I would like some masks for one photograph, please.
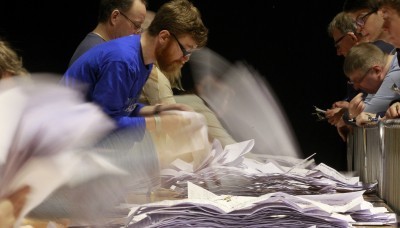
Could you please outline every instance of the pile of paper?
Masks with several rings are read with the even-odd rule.
[[[180,200],[156,202],[132,208],[127,224],[127,227],[133,228],[138,227],[279,227],[352,227],[353,224],[388,224],[396,222],[395,214],[388,212],[386,208],[374,208],[371,203],[366,202],[363,198],[364,191],[347,193],[314,195],[295,196],[280,192],[267,194],[257,197],[252,197],[225,195],[216,195],[208,191],[189,182],[188,185],[188,199]]]
[[[216,194],[227,194],[241,196],[258,196],[275,192],[283,192],[295,195],[322,194],[365,190],[369,192],[375,191],[376,183],[370,184],[362,184],[357,177],[347,177],[328,166],[322,163],[310,169],[301,168],[298,164],[306,162],[301,160],[296,164],[290,167],[283,166],[273,161],[263,163],[251,158],[246,158],[244,155],[250,151],[254,143],[253,139],[235,144],[227,145],[223,151],[218,142],[214,142],[213,149],[208,159],[203,164],[200,169],[193,171],[191,164],[185,162],[181,160],[177,160],[172,163],[171,168],[162,170],[162,187],[174,190],[180,194],[180,198],[187,198],[187,182],[191,182],[204,188]]]

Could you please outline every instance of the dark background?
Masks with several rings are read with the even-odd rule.
[[[324,109],[330,107],[333,102],[344,98],[346,81],[341,68],[343,58],[337,56],[331,39],[328,35],[326,29],[329,22],[341,9],[344,0],[325,0],[293,1],[275,0],[261,1],[192,0],[202,13],[204,22],[210,31],[208,47],[225,57],[230,61],[245,61],[263,75],[272,87],[288,116],[302,151],[305,157],[316,152],[316,163],[323,162],[338,170],[346,170],[346,144],[342,142],[334,127],[325,122],[319,122],[311,115],[314,105]],[[97,0],[41,1],[4,1],[0,2],[0,36],[8,40],[21,56],[27,69],[32,72],[51,72],[62,74],[66,69],[67,64],[75,49],[84,36],[97,25]],[[148,10],[156,11],[164,1],[149,0]]]

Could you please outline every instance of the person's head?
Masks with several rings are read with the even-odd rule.
[[[205,26],[202,21],[200,12],[192,3],[187,0],[173,0],[162,5],[158,10],[152,22],[146,31],[151,37],[156,37],[158,44],[156,47],[155,54],[156,61],[158,65],[163,72],[174,74],[179,74],[184,63],[188,61],[191,53],[197,49],[204,47],[206,45],[208,34],[208,30]]]
[[[28,72],[23,66],[22,60],[6,41],[0,40],[0,79],[16,76],[28,75]]]
[[[100,0],[98,19],[99,23],[109,26],[112,30],[111,34],[113,39],[128,35],[141,33],[141,26],[145,19],[146,14],[146,10],[147,0]]]
[[[169,81],[170,82],[172,87],[181,90],[183,89],[180,83],[181,75],[183,74],[176,72],[166,72],[160,69],[158,65],[156,61],[155,65],[156,67],[162,71],[162,72]],[[143,24],[142,23],[142,27],[144,31],[148,29],[149,26],[153,20],[155,16],[155,12],[151,11],[147,11],[145,20]]]
[[[359,39],[357,35],[357,27],[354,20],[345,12],[339,12],[332,20],[328,26],[328,32],[329,36],[333,38],[335,47],[337,52],[337,56],[346,56],[351,47],[357,44]]]
[[[342,10],[347,13],[356,12],[362,10],[368,9],[369,8],[377,2],[376,0],[345,0],[343,6]]]
[[[359,89],[368,93],[376,93],[385,77],[385,67],[387,63],[388,55],[386,54],[380,49],[376,45],[369,43],[360,43],[360,44],[353,46],[350,50],[344,61],[343,68],[345,74],[349,79],[349,83],[353,84],[354,88]]]
[[[383,40],[387,39],[387,33],[382,29],[383,21],[383,17],[382,13],[379,9],[379,0],[346,0],[343,6],[343,11],[349,14],[356,22],[358,28],[358,32],[362,34],[361,42],[372,42],[378,40]]]
[[[383,29],[387,31],[388,33],[388,41],[393,45],[398,48],[400,48],[400,0],[381,0],[380,5],[380,10],[382,11],[384,20]]]

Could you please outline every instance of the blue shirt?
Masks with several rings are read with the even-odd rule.
[[[144,105],[137,102],[143,87],[150,74],[153,64],[145,65],[142,56],[140,41],[140,35],[131,35],[116,39],[97,45],[86,52],[73,63],[67,70],[61,80],[66,86],[78,88],[84,85],[87,99],[96,103],[101,106],[104,111],[116,121],[119,127],[134,127],[143,131],[146,129],[144,117],[139,117],[138,112]]]
[[[395,100],[400,99],[400,94],[394,92],[391,88],[394,82],[398,86],[400,86],[400,69],[396,54],[395,56],[394,54],[391,64],[385,77],[381,85],[378,90],[375,94],[368,94],[364,101],[366,105],[364,110],[365,112],[376,113],[385,112],[389,107],[391,101]]]

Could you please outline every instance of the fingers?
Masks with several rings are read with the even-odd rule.
[[[344,110],[341,108],[336,108],[332,109],[328,109],[325,114],[325,116],[330,124],[332,125],[336,125],[337,123],[341,118],[343,114]]]
[[[174,103],[176,104],[172,104],[164,105],[162,106],[162,110],[160,111],[168,111],[173,110],[182,111],[186,111],[193,112],[194,110],[193,108],[187,105],[179,103]]]
[[[352,118],[353,118],[359,115],[365,108],[365,104],[363,101],[363,95],[364,94],[360,93],[358,95],[353,98],[350,102],[349,107],[349,117]]]
[[[349,102],[345,101],[339,101],[335,102],[332,106],[332,108],[348,108],[349,104]]]
[[[342,127],[337,127],[337,130],[339,135],[344,142],[348,141],[347,140],[347,137],[348,131],[346,131],[346,129]]]
[[[17,217],[18,217],[26,201],[26,197],[30,190],[29,186],[24,186],[16,191],[0,202],[0,227],[13,227]]]
[[[161,125],[160,128],[161,128],[163,132],[170,133],[183,130],[186,126],[188,126],[192,124],[191,118],[188,118],[182,115],[176,114],[166,114],[162,113],[160,116],[161,120],[159,124]]]
[[[180,110],[183,111],[187,111],[194,112],[194,109],[191,107],[187,105],[181,104],[177,104],[180,105]]]
[[[326,118],[330,118],[333,117],[334,113],[334,110],[332,109],[327,109],[325,115]]]
[[[394,104],[390,106],[385,115],[386,118],[388,119],[399,118],[400,116],[400,103],[398,102],[394,103]]]
[[[356,118],[356,125],[361,127],[362,126],[366,125],[375,124],[377,123],[377,119],[375,118],[376,114],[372,113],[369,113],[363,112],[361,113]]]
[[[1,200],[0,203],[0,227],[13,227],[14,223],[15,223],[14,208],[12,202],[9,200]]]
[[[14,207],[14,216],[17,217],[18,217],[21,211],[25,204],[27,198],[27,194],[30,192],[30,188],[29,186],[25,186],[17,190],[13,193],[7,197],[10,200]]]

